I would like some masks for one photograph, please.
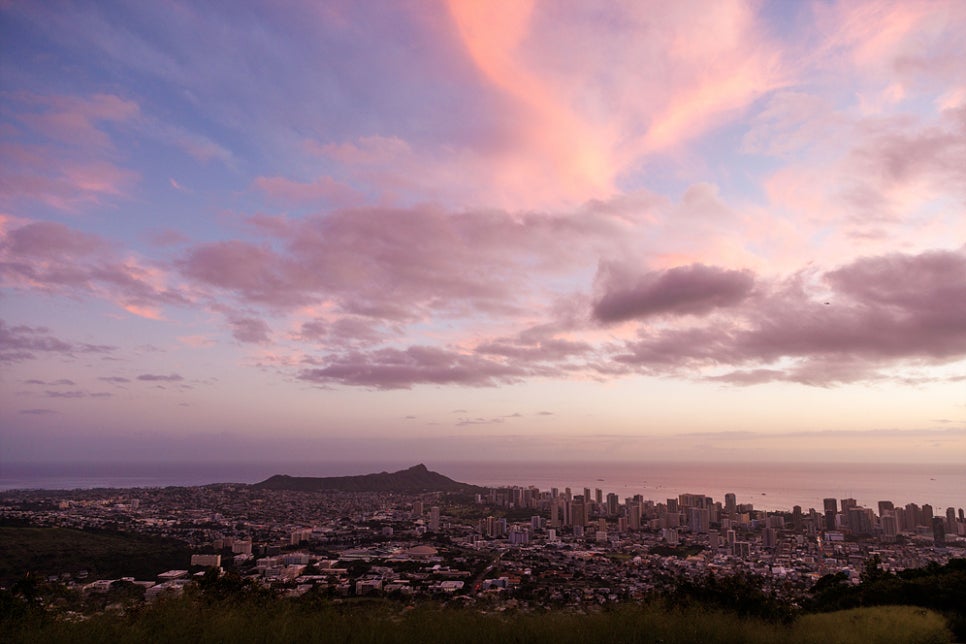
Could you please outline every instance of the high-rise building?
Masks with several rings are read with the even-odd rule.
[[[906,512],[905,508],[901,507],[896,507],[893,511],[893,515],[896,519],[897,530],[901,532],[906,529]]]
[[[918,505],[914,503],[910,503],[905,506],[905,515],[906,521],[904,527],[905,530],[913,531],[918,526],[925,525],[922,521],[922,514]]]
[[[678,508],[684,508],[697,507],[701,508],[706,507],[706,497],[702,494],[697,494],[685,493],[678,496]]]
[[[706,533],[710,526],[709,510],[705,508],[690,507],[689,510],[689,525],[692,533],[699,534]]]
[[[892,501],[878,501],[878,513],[880,518],[888,513],[892,513],[894,510],[894,505]]]
[[[860,506],[849,506],[847,516],[848,520],[847,524],[853,535],[866,536],[872,534],[872,512],[871,508],[864,508]]]
[[[836,513],[830,510],[826,509],[825,512],[825,529],[828,531],[832,531],[836,529]]]
[[[931,520],[931,524],[934,540],[934,544],[937,546],[945,546],[945,527],[943,518],[939,517],[933,517]]]
[[[571,511],[571,519],[570,524],[576,526],[578,525],[583,526],[587,524],[588,508],[582,496],[578,495],[574,499],[570,505]]]
[[[948,507],[946,511],[946,533],[956,535],[957,533],[956,518],[955,509],[952,507]]]
[[[614,493],[608,493],[606,499],[607,497],[607,514],[613,516],[618,514],[619,510],[619,496]]]
[[[566,502],[561,497],[556,497],[551,501],[550,508],[550,526],[554,528],[558,528],[564,525],[564,509]]]
[[[838,511],[837,499],[833,498],[825,498],[823,501],[824,509],[824,513],[827,515],[830,511],[834,516]]]
[[[602,505],[603,503],[603,494],[602,489],[599,488],[595,489],[595,500],[598,506]]]
[[[664,538],[668,545],[675,546],[679,544],[679,539],[678,530],[675,528],[666,528],[662,530],[662,537]]]
[[[642,524],[642,509],[640,504],[636,503],[633,503],[627,506],[628,518],[631,530],[637,531],[641,530]]]
[[[899,531],[898,524],[898,520],[896,516],[892,514],[888,514],[880,517],[880,522],[883,534],[883,539],[888,542],[892,542],[895,541]]]
[[[762,544],[764,548],[773,549],[777,546],[777,531],[773,528],[765,528],[762,533]]]
[[[440,522],[440,508],[437,506],[432,506],[430,509],[430,519],[429,530],[432,532],[439,532]]]
[[[709,547],[713,553],[715,551],[720,547],[720,536],[718,530],[709,530],[708,535],[708,539]]]
[[[850,527],[849,521],[851,508],[859,506],[854,498],[846,498],[840,500],[840,512],[842,525],[846,527]]]

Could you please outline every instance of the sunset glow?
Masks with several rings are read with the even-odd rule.
[[[13,1],[0,9],[0,461],[341,459],[419,462],[497,459],[966,462],[966,39],[966,2],[532,2],[42,3]]]

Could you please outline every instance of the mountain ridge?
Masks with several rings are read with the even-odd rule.
[[[454,492],[478,492],[484,489],[473,485],[456,481],[436,472],[431,471],[423,463],[398,471],[334,477],[299,477],[282,474],[277,474],[251,486],[256,489],[303,491],[395,492],[449,491]]]

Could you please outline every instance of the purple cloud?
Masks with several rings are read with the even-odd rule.
[[[244,317],[232,317],[230,321],[233,337],[240,342],[246,343],[263,344],[270,342],[270,327],[262,320],[256,318]]]
[[[177,264],[184,275],[198,284],[231,292],[240,302],[284,309],[334,299],[341,312],[391,321],[410,321],[426,315],[461,315],[473,312],[494,313],[519,312],[520,298],[528,293],[526,283],[521,284],[519,276],[569,270],[593,260],[595,247],[603,248],[616,231],[615,222],[604,216],[593,217],[526,215],[516,216],[502,212],[449,213],[432,207],[399,210],[373,208],[341,211],[297,220],[260,216],[249,221],[263,237],[276,241],[278,245],[232,240],[198,245],[188,250]]]
[[[365,353],[356,352],[327,359],[324,367],[304,370],[297,375],[300,380],[323,385],[338,384],[369,387],[379,389],[407,389],[419,384],[485,386],[518,381],[527,373],[524,369],[472,355],[467,355],[443,348],[424,346],[414,346],[404,350],[386,348]]]
[[[0,362],[19,362],[35,358],[35,353],[49,353],[60,354],[66,357],[73,357],[77,353],[108,353],[114,351],[115,347],[82,343],[70,343],[50,335],[47,327],[33,327],[22,325],[11,327],[0,319]],[[40,381],[31,384],[47,384]],[[65,384],[60,382],[51,384]]]
[[[476,352],[481,354],[498,356],[527,364],[531,364],[541,362],[562,363],[571,358],[579,358],[592,352],[593,348],[589,343],[569,340],[554,337],[552,329],[526,330],[514,337],[500,338],[477,345]]]
[[[624,269],[611,265],[603,265],[598,278],[602,294],[593,306],[593,316],[603,323],[612,323],[664,314],[676,315],[693,314],[705,314],[715,309],[737,305],[749,296],[754,286],[754,277],[751,272],[732,270],[698,264],[694,264],[652,273],[637,277],[629,275]]]
[[[18,414],[29,415],[34,415],[38,416],[47,415],[54,415],[60,413],[54,410],[43,408],[32,408],[28,409],[23,409],[19,410]]]
[[[78,390],[66,391],[47,390],[45,393],[46,397],[53,398],[76,399],[86,397],[86,393]]]
[[[299,335],[299,339],[316,342],[323,344],[333,344],[341,347],[370,346],[383,342],[388,336],[401,334],[401,330],[396,324],[387,328],[368,318],[357,316],[344,316],[331,321],[320,318],[303,323]]]
[[[817,299],[809,294],[801,277],[791,279],[776,289],[753,300],[729,323],[718,320],[714,325],[677,329],[641,330],[639,340],[626,344],[627,351],[615,356],[615,361],[650,373],[677,373],[702,366],[727,365],[734,367],[750,365],[712,378],[737,384],[753,384],[775,380],[789,380],[816,386],[882,377],[878,370],[887,365],[905,362],[940,363],[966,358],[966,251],[931,251],[916,255],[896,254],[858,260],[823,276],[832,294]],[[782,359],[792,359],[796,364],[786,367],[775,366]]]
[[[24,257],[47,255],[61,257],[67,256],[74,257],[107,251],[110,246],[106,241],[96,236],[80,232],[58,223],[42,221],[28,224],[10,231],[6,236],[1,247],[15,256]]]
[[[120,384],[129,383],[130,381],[128,378],[116,376],[112,376],[108,377],[101,377],[97,380],[114,384]]]
[[[137,376],[137,380],[148,382],[178,382],[183,381],[183,377],[177,374],[162,375],[156,374],[144,374]]]
[[[99,237],[81,232],[60,224],[49,222],[35,222],[9,231],[0,242],[0,279],[10,285],[75,296],[81,292],[91,293],[112,301],[131,312],[149,317],[157,317],[154,308],[163,305],[187,306],[188,300],[177,291],[157,285],[162,272],[155,267],[146,267],[129,258],[123,260],[115,257],[112,245]]]

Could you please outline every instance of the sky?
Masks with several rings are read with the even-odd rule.
[[[4,0],[0,16],[0,462],[78,461],[385,460],[420,462],[474,460],[954,462],[966,461],[966,38],[966,2],[623,2],[539,1],[24,2]]]

